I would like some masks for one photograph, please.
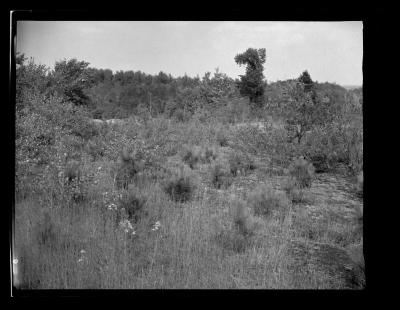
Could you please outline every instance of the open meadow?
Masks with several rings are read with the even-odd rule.
[[[14,286],[20,289],[361,289],[365,287],[363,244],[363,143],[362,88],[346,89],[336,84],[314,82],[307,70],[291,80],[266,83],[259,74],[257,89],[251,89],[249,79],[234,80],[217,70],[200,78],[183,77],[175,78],[162,72],[157,75],[90,68],[88,63],[74,59],[58,61],[53,71],[19,54],[16,60],[16,95],[15,212],[12,247]],[[248,75],[259,73],[265,60],[265,49],[249,49],[235,58],[236,63],[248,65]]]

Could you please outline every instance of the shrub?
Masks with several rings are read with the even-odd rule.
[[[54,247],[54,246],[57,242],[57,236],[58,232],[48,212],[45,212],[44,215],[43,219],[35,227],[35,236],[37,243],[41,246]]]
[[[347,122],[336,122],[314,128],[312,131],[305,136],[304,153],[311,161],[316,169],[316,173],[325,172],[335,167],[336,164],[341,163],[345,164],[349,168],[356,173],[362,170],[363,158],[363,139],[362,124],[356,120],[352,120],[351,123]]]
[[[119,200],[119,205],[121,209],[123,208],[128,219],[136,223],[141,217],[141,216],[146,215],[145,206],[147,201],[146,197],[142,194],[135,188],[129,186],[128,190],[123,192],[121,197]]]
[[[63,147],[67,150],[68,154],[72,153],[77,152],[81,153],[82,149],[84,148],[85,142],[82,138],[72,135],[67,135],[62,138]]]
[[[129,152],[127,148],[123,148],[120,158],[120,162],[118,163],[117,170],[115,178],[115,183],[118,189],[125,188],[125,190],[132,181],[134,177],[142,168],[138,160],[136,160],[134,155]]]
[[[64,175],[66,179],[67,182],[70,183],[74,181],[74,180],[78,180],[79,181],[81,174],[81,170],[79,162],[75,161],[76,160],[72,160],[68,162],[67,163],[64,170]]]
[[[310,187],[313,179],[314,177],[314,173],[315,169],[312,164],[306,161],[303,157],[298,157],[300,158],[295,159],[289,167],[289,172],[292,177],[296,180],[297,185],[301,188]]]
[[[250,111],[250,106],[248,100],[244,98],[234,97],[229,102],[226,109],[225,110],[227,118],[229,123],[233,123],[242,122],[249,117]]]
[[[251,157],[244,153],[238,151],[234,151],[229,154],[228,163],[229,161],[230,171],[233,176],[236,176],[238,172],[240,172],[244,174],[247,172],[256,168],[254,162]]]
[[[189,201],[192,197],[195,189],[195,185],[191,175],[184,167],[180,167],[174,171],[171,177],[167,182],[164,187],[165,192],[169,195],[172,200],[178,202],[184,202]]]
[[[105,146],[104,142],[100,139],[96,139],[95,137],[95,139],[88,141],[88,142],[86,146],[86,150],[89,155],[91,155],[93,160],[97,160],[99,157],[103,157],[105,154]]]
[[[67,162],[64,171],[64,179],[66,182],[66,187],[64,187],[65,192],[74,202],[78,203],[84,201],[87,197],[88,189],[92,181],[92,176],[83,170],[83,165],[79,162],[75,160],[71,160]],[[49,192],[57,193],[57,188],[54,183]]]
[[[202,151],[201,147],[197,146],[186,146],[184,149],[182,156],[182,160],[189,165],[190,168],[193,169],[197,163],[201,161],[202,157]]]
[[[95,124],[91,123],[87,118],[83,119],[82,119],[75,122],[75,126],[73,127],[72,128],[72,133],[77,136],[81,137],[85,140],[88,140],[94,137],[99,134],[99,131]]]
[[[219,145],[223,147],[229,146],[229,141],[226,133],[223,129],[219,129],[216,133],[216,140]]]
[[[217,158],[217,152],[214,147],[210,147],[208,146],[204,148],[197,146],[186,146],[183,151],[182,154],[182,160],[189,165],[190,168],[194,169],[198,163],[209,163]]]
[[[306,195],[304,189],[298,187],[296,182],[293,178],[289,178],[285,183],[283,187],[286,193],[290,200],[294,203],[299,203],[306,202]]]
[[[209,163],[213,160],[214,160],[218,157],[218,153],[216,149],[214,147],[206,146],[204,150],[203,156],[203,160],[208,163]]]
[[[256,231],[260,228],[260,222],[251,215],[250,211],[251,211],[249,207],[247,207],[245,202],[239,199],[232,200],[232,213],[233,221],[235,226],[238,230],[240,234],[246,237],[250,237],[255,235]]]
[[[232,183],[232,178],[230,173],[229,166],[226,162],[221,160],[217,160],[217,161],[213,163],[210,167],[210,172],[211,176],[210,177],[212,185],[216,188],[219,189],[222,187],[226,188],[230,186]]]
[[[242,253],[245,251],[249,244],[248,239],[238,231],[229,231],[221,230],[216,234],[215,238],[216,242],[224,249],[230,251],[232,251],[238,253]]]
[[[256,215],[267,217],[271,215],[274,210],[282,211],[286,211],[289,206],[289,201],[285,194],[280,192],[276,191],[269,186],[265,185],[259,186],[250,193],[248,198],[248,202],[252,207]]]
[[[191,117],[191,113],[182,109],[176,109],[173,114],[173,117],[176,121],[181,122],[185,122],[189,121]]]

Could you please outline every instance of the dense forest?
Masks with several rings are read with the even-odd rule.
[[[348,89],[336,84],[315,82],[307,70],[290,80],[267,82],[268,72],[264,72],[267,50],[250,48],[231,60],[247,69],[235,80],[216,69],[200,77],[176,77],[164,72],[152,75],[139,71],[116,71],[94,68],[86,61],[74,59],[59,60],[52,70],[19,53],[16,57],[16,151],[15,240],[13,251],[19,262],[14,273],[16,286],[27,289],[38,288],[360,288],[365,284],[362,249],[363,123],[363,88]],[[111,119],[122,119],[118,124],[107,123]]]

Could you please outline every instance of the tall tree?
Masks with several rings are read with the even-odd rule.
[[[263,81],[264,77],[263,72],[264,68],[263,65],[266,60],[266,52],[265,48],[259,49],[249,48],[243,53],[235,56],[235,62],[239,65],[246,65],[246,75],[240,75],[240,80],[238,85],[240,92],[243,96],[248,96],[251,102],[260,103],[264,93]]]
[[[63,96],[68,100],[72,102],[77,105],[84,105],[89,103],[89,99],[85,93],[84,90],[87,86],[89,78],[90,77],[87,68],[89,63],[75,59],[69,60],[63,60],[55,63],[54,70],[51,75],[52,85],[52,89],[57,93]]]

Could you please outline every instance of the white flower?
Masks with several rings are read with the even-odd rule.
[[[18,259],[16,258],[13,259],[13,263],[14,265],[18,264]]]
[[[116,210],[117,208],[117,206],[113,203],[110,204],[110,206],[109,204],[107,208],[110,210]]]
[[[102,166],[98,167],[98,171],[99,171],[103,168],[101,167]]]
[[[124,229],[124,231],[128,233],[130,231],[128,230],[133,230],[133,227],[129,220],[125,220],[120,222],[120,227]]]
[[[87,252],[83,249],[79,252],[82,254],[86,253]]]
[[[160,221],[156,221],[158,222],[155,222],[154,227],[150,230],[155,231],[159,229],[161,225]]]

